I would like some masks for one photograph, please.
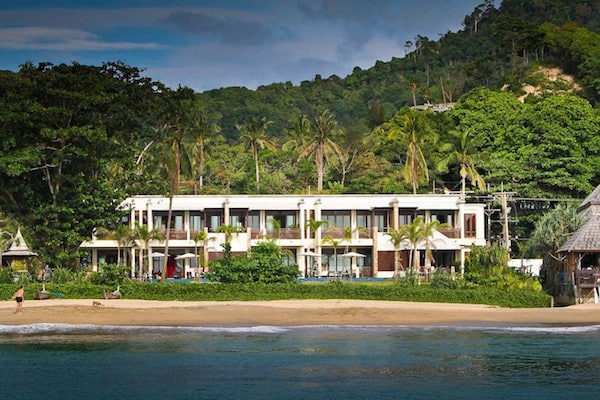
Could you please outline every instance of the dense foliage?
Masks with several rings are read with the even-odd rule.
[[[387,62],[379,61],[369,70],[356,69],[347,77],[316,78],[299,84],[276,83],[253,90],[230,87],[196,94],[188,88],[172,90],[148,78],[139,69],[119,63],[107,63],[100,66],[39,64],[24,63],[18,72],[0,71],[0,212],[22,228],[25,238],[40,255],[38,263],[75,269],[80,256],[78,246],[97,227],[114,227],[120,219],[114,208],[129,194],[217,193],[294,193],[318,190],[333,193],[394,193],[427,192],[437,188],[508,189],[524,197],[582,198],[600,181],[600,116],[595,106],[600,97],[600,13],[598,2],[560,0],[505,0],[497,9],[492,1],[485,1],[463,20],[464,30],[446,33],[436,41],[420,36],[406,43],[406,55]],[[447,113],[418,112],[405,107],[429,102],[457,102]],[[574,76],[575,82],[547,75],[554,66]],[[521,238],[531,235],[521,227]],[[526,96],[528,86],[538,90]]]
[[[292,283],[297,282],[299,272],[297,264],[284,264],[282,249],[276,244],[270,241],[265,241],[252,248],[247,254],[239,256],[232,256],[230,244],[226,242],[223,246],[225,250],[224,257],[210,262],[210,272],[205,276],[211,281],[225,283],[250,283],[254,282],[271,283]]]

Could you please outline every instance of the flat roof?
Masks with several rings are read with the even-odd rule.
[[[343,210],[347,209],[360,210],[369,210],[379,208],[391,208],[396,201],[400,209],[445,210],[457,210],[461,202],[460,197],[454,194],[401,195],[379,194],[346,194],[342,195],[180,195],[173,198],[173,210],[191,210],[222,209],[227,202],[232,209],[269,210],[297,210],[301,208],[314,209],[319,202],[321,210]],[[150,206],[154,210],[162,210],[167,211],[169,206],[169,198],[161,196],[146,196],[140,195],[128,198],[121,204],[125,208],[132,207],[139,210]]]

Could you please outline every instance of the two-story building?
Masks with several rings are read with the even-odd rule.
[[[172,216],[168,242],[168,255],[164,254],[165,240],[152,239],[145,246],[131,242],[120,243],[109,237],[95,237],[81,244],[81,248],[89,250],[88,261],[94,270],[102,263],[116,263],[118,259],[131,266],[132,275],[137,275],[141,265],[148,265],[151,273],[160,273],[164,261],[163,257],[168,257],[167,277],[192,277],[211,260],[222,257],[226,234],[222,226],[239,228],[229,237],[232,254],[243,254],[262,240],[274,240],[285,252],[288,264],[297,264],[301,277],[338,276],[344,273],[366,277],[392,277],[395,269],[394,252],[399,251],[402,268],[407,269],[412,245],[406,241],[398,248],[394,247],[388,232],[412,221],[419,215],[427,222],[437,220],[448,226],[435,232],[427,241],[433,257],[425,257],[426,241],[417,244],[418,266],[454,269],[463,272],[465,254],[472,244],[485,246],[484,204],[466,202],[457,194],[408,195],[185,195],[173,197]],[[157,196],[135,196],[125,200],[121,206],[128,211],[129,217],[126,222],[132,230],[139,225],[146,226],[148,230],[158,229],[165,238],[170,198]],[[205,232],[203,240],[198,240],[198,232]]]

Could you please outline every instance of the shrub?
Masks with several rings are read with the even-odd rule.
[[[400,286],[407,287],[415,287],[419,285],[420,285],[420,279],[417,272],[413,269],[411,268],[407,271],[405,276],[398,279],[398,283]]]
[[[51,278],[51,282],[59,284],[61,283],[65,283],[73,280],[73,272],[69,269],[60,267],[52,271]]]
[[[254,282],[273,283],[296,283],[299,272],[297,265],[288,265],[284,264],[282,249],[273,242],[268,241],[260,243],[251,249],[247,255],[232,257],[229,243],[224,244],[225,254],[223,258],[211,262],[211,272],[205,276],[211,281],[225,283],[250,283]]]
[[[437,269],[430,277],[430,286],[435,289],[457,289],[463,287],[465,282],[462,277],[453,277],[448,273],[441,269]]]
[[[113,264],[100,264],[98,272],[93,272],[90,278],[90,282],[99,285],[107,285],[112,287],[123,284],[123,282],[128,278],[129,267],[125,266],[120,266]]]
[[[4,267],[0,272],[0,283],[12,283],[13,281],[13,277],[12,270],[9,268]]]

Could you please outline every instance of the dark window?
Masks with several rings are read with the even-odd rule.
[[[472,238],[476,237],[476,215],[474,214],[465,214],[464,217],[464,233],[465,237]]]

